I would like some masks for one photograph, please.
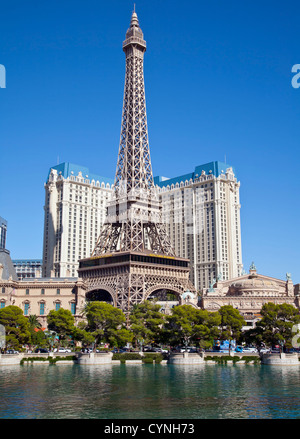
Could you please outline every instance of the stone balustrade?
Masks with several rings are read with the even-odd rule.
[[[267,354],[262,354],[261,359],[261,363],[265,365],[298,365],[300,364],[298,354],[296,353],[287,354],[285,353],[280,353],[276,354],[274,353],[271,353]]]
[[[202,353],[192,353],[185,352],[181,353],[172,353],[169,355],[168,362],[170,364],[177,364],[181,365],[186,364],[204,364],[204,354]]]

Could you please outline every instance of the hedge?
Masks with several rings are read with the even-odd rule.
[[[152,360],[153,363],[153,359],[157,365],[159,363],[164,359],[164,355],[161,353],[145,353],[144,356],[145,359],[148,358]],[[148,362],[150,362],[149,360]]]
[[[145,357],[144,359],[143,357],[143,363],[148,364],[153,364],[154,358],[149,357]]]
[[[158,364],[162,361],[164,357],[161,353],[145,353],[143,357],[138,353],[114,353],[112,359],[113,360],[120,360],[121,363],[125,363],[126,360],[142,360],[144,364],[145,363],[149,364],[154,362],[154,360],[156,364]]]
[[[245,363],[253,362],[256,364],[260,363],[260,358],[256,356],[246,356],[242,357],[232,356],[227,355],[225,356],[205,356],[205,361],[211,360],[209,361],[214,361],[220,364],[227,364],[227,361],[232,361],[234,364],[240,361],[245,361]]]
[[[140,354],[138,353],[131,353],[127,352],[129,353],[114,353],[112,359],[113,360],[133,360],[141,360],[142,358]]]
[[[24,358],[21,360],[20,361],[20,365],[23,365],[26,361],[27,363],[31,362],[31,363],[36,361],[43,362],[47,361],[50,364],[56,364],[56,362],[61,361],[73,361],[77,358],[75,356],[57,357],[52,357],[48,356],[50,357],[30,357]]]

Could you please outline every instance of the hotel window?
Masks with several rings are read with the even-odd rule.
[[[26,295],[29,295],[29,289],[26,289]]]
[[[60,289],[57,289],[57,295],[61,294],[60,293]]]
[[[0,308],[4,308],[5,306],[5,302],[3,301],[4,302],[0,302]]]
[[[44,295],[45,293],[45,289],[43,287],[41,290],[41,294]]]
[[[71,303],[71,312],[74,316],[75,315],[76,309],[76,304],[75,303]]]
[[[24,306],[24,314],[25,316],[28,315],[29,309],[29,303],[25,303]]]
[[[45,303],[40,303],[40,315],[44,315],[45,311]]]
[[[5,294],[5,287],[2,287],[2,293]]]
[[[55,304],[55,311],[58,311],[60,308],[60,303],[58,302],[56,303]]]

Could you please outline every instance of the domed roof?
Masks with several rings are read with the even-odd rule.
[[[233,290],[233,288],[236,292],[240,291],[241,292],[245,290],[255,290],[256,292],[260,290],[263,292],[264,291],[277,291],[279,290],[279,286],[277,282],[272,280],[267,279],[263,279],[256,276],[249,276],[249,277],[245,279],[241,279],[234,282],[230,285],[230,289]]]

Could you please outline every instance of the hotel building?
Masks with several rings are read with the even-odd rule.
[[[158,190],[162,206],[163,221],[167,226],[167,231],[178,256],[190,259],[190,278],[198,291],[214,282],[217,278],[228,279],[242,275],[242,261],[239,190],[240,184],[237,180],[232,167],[220,162],[217,161],[198,166],[191,173],[173,178],[155,177],[155,183]],[[90,174],[88,168],[68,163],[63,163],[50,169],[45,188],[45,208],[43,263],[43,277],[77,277],[78,259],[90,256],[97,242],[106,214],[106,208],[112,192],[113,180]]]
[[[233,168],[221,162],[216,161],[197,166],[193,172],[174,178],[155,177],[155,182],[158,187],[162,206],[163,220],[167,225],[167,231],[177,254],[190,260],[190,278],[198,291],[212,284],[218,279],[228,279],[237,277],[242,274],[242,260],[239,189],[240,185],[234,173]]]
[[[6,247],[6,240],[7,226],[7,222],[4,218],[0,217],[0,249],[5,249]]]
[[[31,278],[40,278],[42,274],[42,260],[40,259],[13,259],[12,262],[14,266],[19,280]]]
[[[44,227],[43,258],[42,277],[77,277],[78,260],[90,256],[94,248],[106,215],[106,207],[111,195],[112,179],[101,177],[90,173],[88,168],[68,163],[62,163],[50,169],[45,186]]]

